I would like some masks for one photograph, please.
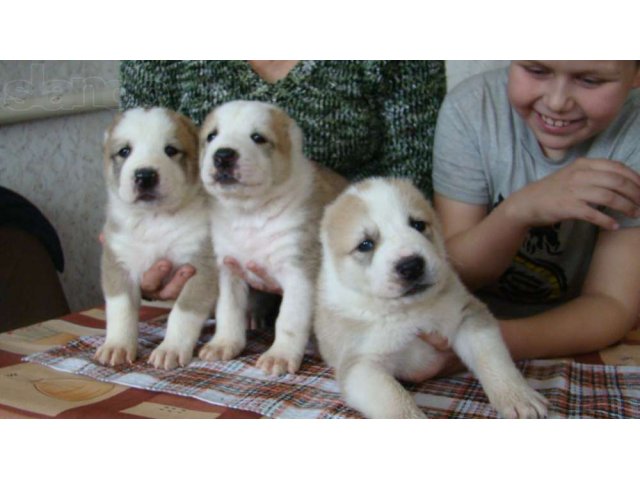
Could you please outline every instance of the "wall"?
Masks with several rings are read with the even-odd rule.
[[[55,117],[12,124],[0,124],[0,184],[21,194],[37,206],[51,222],[59,234],[65,255],[65,272],[60,276],[71,310],[83,309],[102,303],[99,281],[100,247],[97,239],[104,218],[103,205],[105,196],[102,175],[101,145],[103,132],[114,114],[114,110],[100,110],[90,113],[72,114],[79,109],[93,109],[94,93],[117,87],[118,62],[68,61],[1,61],[0,66],[0,106],[5,114],[13,109],[20,115],[26,110]],[[69,106],[63,100],[69,96],[81,99],[81,105]],[[39,99],[38,105],[30,104],[32,99]]]

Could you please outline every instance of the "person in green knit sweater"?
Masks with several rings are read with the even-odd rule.
[[[398,176],[410,178],[427,196],[432,196],[431,179],[432,149],[437,115],[446,90],[445,67],[443,61],[122,61],[120,72],[121,89],[120,100],[122,109],[144,106],[164,106],[183,113],[199,124],[213,107],[228,101],[242,99],[273,103],[284,109],[300,126],[304,133],[304,150],[307,157],[333,169],[352,181],[373,176]],[[193,266],[183,266],[169,279],[172,266],[168,261],[159,261],[144,275],[142,287],[146,299],[175,299],[185,283],[194,273]],[[277,291],[278,287],[258,265],[252,269],[265,283],[253,287],[269,291]],[[241,269],[231,261],[230,268]]]

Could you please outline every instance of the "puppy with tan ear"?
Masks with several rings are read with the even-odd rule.
[[[421,418],[425,416],[412,397],[396,379],[418,382],[430,377],[438,353],[428,344],[418,338],[416,334],[434,332],[446,338],[460,358],[478,378],[491,403],[501,416],[509,418],[528,418],[545,417],[547,401],[529,386],[515,366],[502,339],[497,322],[485,306],[467,291],[447,261],[444,243],[436,216],[430,204],[410,182],[403,180],[371,179],[351,186],[326,210],[321,226],[322,264],[318,282],[317,305],[314,324],[320,352],[325,361],[334,368],[345,402],[369,418]]]
[[[216,311],[216,331],[214,337],[199,353],[202,360],[229,360],[241,353],[246,343],[245,338],[248,285],[225,266],[224,257],[233,257],[245,270],[245,277],[251,279],[252,272],[246,267],[252,263],[263,266],[271,277],[279,283],[283,291],[283,298],[276,321],[274,343],[259,359],[257,365],[268,374],[294,373],[300,366],[311,328],[316,275],[319,263],[318,228],[324,205],[334,199],[347,183],[342,177],[310,161],[303,155],[301,130],[285,112],[270,104],[247,101],[234,101],[220,106],[208,115],[201,129],[201,176],[206,189],[215,199],[211,206],[212,238],[220,272],[220,296]]]
[[[136,108],[118,115],[105,134],[104,149],[104,165],[108,194],[107,217],[105,225],[102,261],[102,285],[106,303],[107,330],[105,343],[96,351],[95,358],[100,363],[114,365],[135,361],[137,353],[138,317],[141,275],[160,259],[168,259],[177,267],[189,263],[197,269],[197,273],[185,285],[169,314],[165,339],[152,353],[148,361],[156,367],[168,369],[189,364],[203,324],[210,314],[217,296],[217,277],[209,232],[209,198],[204,191],[199,178],[197,129],[189,119],[175,112],[162,108],[143,109]]]

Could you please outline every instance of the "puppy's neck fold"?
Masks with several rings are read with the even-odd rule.
[[[217,201],[226,209],[234,210],[246,215],[258,212],[263,216],[270,219],[277,217],[291,208],[296,208],[305,201],[313,193],[314,171],[311,162],[303,158],[294,163],[291,175],[283,182],[270,188],[260,196],[250,195],[242,196],[218,197]]]

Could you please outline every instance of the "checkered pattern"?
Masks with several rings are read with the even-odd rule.
[[[240,358],[227,362],[204,362],[196,359],[187,367],[169,371],[159,370],[146,363],[145,359],[164,337],[164,316],[147,323],[140,323],[139,360],[132,365],[125,365],[115,368],[98,365],[91,360],[95,350],[104,340],[101,336],[82,337],[48,351],[25,357],[25,361],[42,364],[61,371],[84,375],[102,381],[138,388],[196,398],[209,403],[258,413],[271,418],[361,418],[360,414],[343,404],[331,370],[309,351],[299,372],[278,378],[266,377],[255,365],[256,360],[272,341],[272,335],[258,331],[249,331],[247,347]],[[565,360],[521,362],[519,366],[532,386],[545,395],[551,401],[551,416],[557,418],[640,418],[640,367],[589,365]],[[416,402],[430,418],[496,418],[496,413],[489,404],[478,382],[468,372],[449,377],[406,386],[414,395]],[[211,320],[205,327],[202,343],[212,336],[214,325]]]

